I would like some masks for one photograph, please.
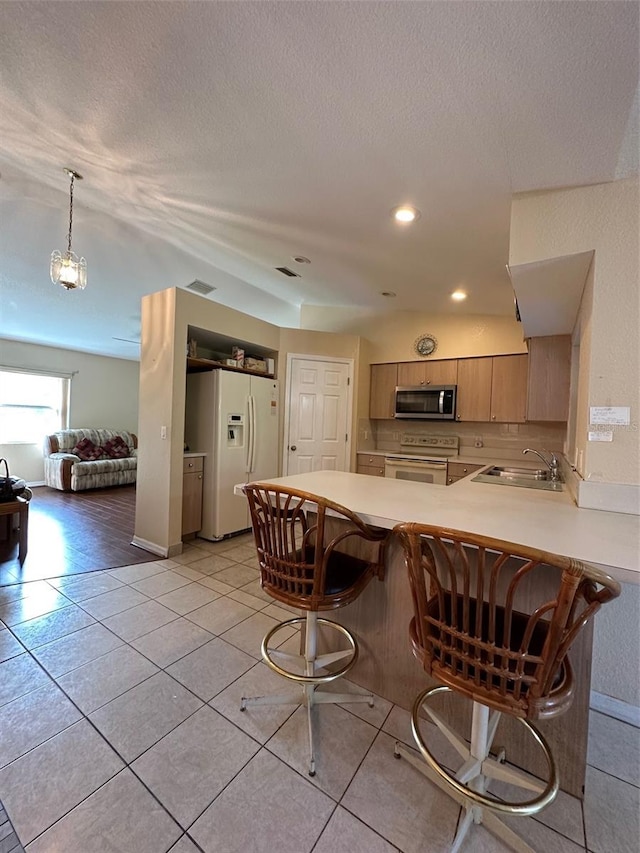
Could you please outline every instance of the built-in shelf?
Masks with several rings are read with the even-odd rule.
[[[273,379],[275,374],[267,373],[260,371],[225,365],[209,359],[187,357],[187,373],[192,373],[203,372],[217,369],[249,374]]]

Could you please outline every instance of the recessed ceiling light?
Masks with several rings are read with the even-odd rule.
[[[420,218],[420,211],[413,207],[408,205],[402,205],[392,209],[392,215],[396,221],[402,224],[408,224],[415,221]]]
[[[391,291],[385,291],[381,292],[381,295],[385,297],[392,298],[396,296],[396,293]]]
[[[296,262],[302,264],[309,264],[312,262],[307,257],[303,256],[296,256],[292,259]]]
[[[464,291],[459,289],[451,293],[451,298],[455,301],[464,301],[467,297],[467,293]]]

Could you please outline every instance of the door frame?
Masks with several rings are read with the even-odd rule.
[[[346,471],[351,471],[351,453],[353,426],[354,358],[352,358],[313,354],[287,353],[286,368],[285,395],[282,454],[282,468],[283,476],[288,476],[288,447],[290,420],[292,365],[294,360],[319,361],[327,363],[344,364],[348,365],[347,408],[347,439],[345,451]]]

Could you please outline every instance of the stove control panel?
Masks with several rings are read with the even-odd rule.
[[[400,443],[402,447],[411,447],[417,449],[428,451],[432,454],[451,456],[459,453],[459,436],[440,436],[409,433],[402,433]]]

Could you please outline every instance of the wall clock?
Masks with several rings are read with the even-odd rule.
[[[415,341],[414,346],[416,353],[421,356],[425,357],[433,354],[437,347],[437,341],[433,335],[425,334],[427,335],[422,335]]]

